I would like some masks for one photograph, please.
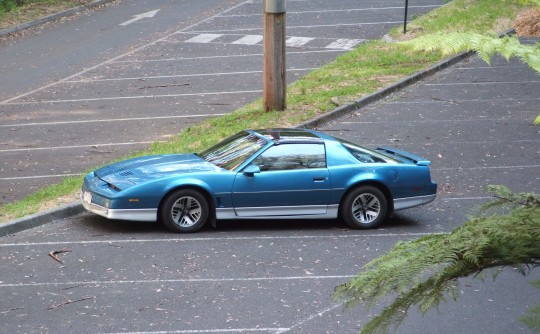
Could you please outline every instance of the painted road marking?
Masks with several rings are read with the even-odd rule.
[[[232,44],[251,45],[255,45],[263,41],[263,36],[261,35],[247,35],[233,42],[232,43]]]
[[[326,48],[333,49],[341,49],[346,50],[351,49],[355,46],[361,43],[367,41],[363,39],[339,39],[334,42],[326,46]]]
[[[143,95],[133,96],[118,96],[114,97],[92,98],[71,99],[59,100],[28,101],[21,102],[17,102],[3,103],[6,105],[32,105],[44,103],[50,103],[48,104],[59,103],[70,103],[81,102],[100,101],[121,100],[144,99],[170,98],[181,97],[197,96],[222,95],[260,93],[263,91],[261,90],[251,90],[247,91],[234,91],[228,92],[224,91],[220,92],[196,93],[176,94]]]
[[[211,42],[216,39],[224,35],[220,34],[201,34],[196,36],[195,36],[185,42],[192,43],[207,43]]]
[[[364,39],[329,39],[333,41],[324,47],[326,49],[349,50],[358,44],[368,41]],[[232,34],[224,35],[226,34],[218,34],[202,33],[183,41],[189,43],[220,43],[219,38],[229,36]],[[232,42],[223,42],[223,44],[248,45],[260,45],[263,41],[263,35],[250,35],[252,34],[243,36]],[[328,40],[328,38],[320,38],[306,37],[292,36],[287,38],[286,43],[286,47],[300,47],[305,46],[309,43],[316,40]]]
[[[299,47],[303,46],[313,40],[314,40],[314,38],[300,37],[291,37],[286,40],[286,46],[291,47]]]
[[[172,115],[162,116],[142,117],[122,118],[106,119],[80,120],[67,121],[47,122],[24,123],[18,124],[14,124],[0,125],[0,128],[7,127],[5,128],[12,127],[41,126],[62,125],[71,124],[75,124],[109,122],[116,122],[139,121],[155,120],[164,119],[187,118],[210,117],[226,115],[222,113],[217,113],[215,114],[204,114],[182,115]]]
[[[299,11],[287,11],[287,15],[295,15],[312,13],[319,13],[323,14],[332,13],[343,13],[347,14],[362,11],[383,11],[396,10],[403,11],[405,7],[401,6],[390,6],[388,7],[381,7],[359,8],[337,9],[311,10]],[[220,18],[243,17],[262,16],[262,13],[254,13],[252,14],[235,14],[219,15]],[[442,7],[439,5],[420,5],[416,6],[408,6],[409,9],[416,8],[428,8],[426,9]]]
[[[420,237],[439,233],[428,232],[378,233],[372,233],[368,234],[359,232],[350,232],[350,234],[344,234],[336,235],[332,234],[318,235],[310,235],[256,236],[234,236],[212,237],[168,237],[165,239],[156,238],[146,239],[120,239],[98,240],[81,240],[59,241],[26,242],[20,243],[8,243],[0,244],[0,248],[15,247],[48,246],[69,245],[78,244],[76,245],[113,244],[148,243],[167,243],[190,242],[240,241],[271,240],[301,240],[338,239],[373,238],[378,237],[382,238],[391,237]]]
[[[140,20],[146,18],[152,18],[161,10],[159,9],[151,11],[136,15],[134,15],[132,19],[129,20],[119,24],[121,26],[125,26]]]
[[[52,150],[70,149],[87,148],[93,148],[97,149],[103,147],[117,146],[140,145],[144,145],[156,143],[156,142],[165,143],[165,141],[144,141],[142,142],[135,142],[113,143],[96,144],[76,145],[66,146],[44,147],[23,148],[15,149],[10,149],[0,150],[0,153],[12,152],[27,151]]]

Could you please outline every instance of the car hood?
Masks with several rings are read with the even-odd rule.
[[[194,154],[172,154],[170,155],[158,155],[141,157],[114,163],[94,171],[95,176],[111,185],[118,190],[124,190],[138,184],[144,183],[149,181],[203,171],[217,171],[221,169]]]

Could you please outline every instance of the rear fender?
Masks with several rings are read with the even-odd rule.
[[[368,185],[373,186],[381,190],[385,196],[388,204],[388,208],[389,212],[393,211],[393,197],[391,192],[389,188],[385,185],[384,180],[380,179],[375,174],[368,173],[364,174],[361,174],[351,179],[346,188],[339,201],[340,205],[343,200],[349,192],[358,187]]]

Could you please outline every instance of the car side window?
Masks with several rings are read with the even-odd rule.
[[[325,149],[323,144],[279,144],[281,145],[272,146],[255,159],[252,163],[258,166],[262,172],[267,171],[302,169],[315,168],[326,168],[326,162]]]

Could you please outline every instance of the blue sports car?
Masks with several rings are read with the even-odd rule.
[[[230,137],[200,154],[176,154],[141,157],[112,164],[90,173],[85,177],[80,199],[87,210],[111,219],[142,221],[161,221],[174,232],[195,232],[206,223],[218,219],[283,219],[340,218],[351,228],[372,228],[380,226],[389,212],[427,204],[435,199],[437,185],[431,181],[429,166],[430,162],[416,155],[391,148],[368,149],[347,141],[317,131],[304,129],[267,129],[263,130],[245,130]]]

